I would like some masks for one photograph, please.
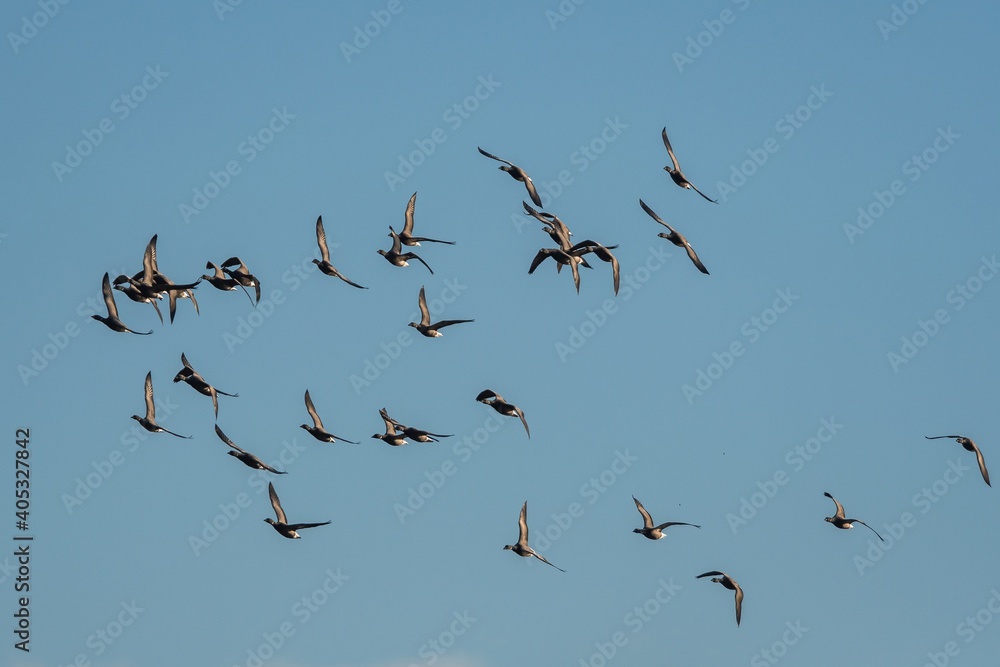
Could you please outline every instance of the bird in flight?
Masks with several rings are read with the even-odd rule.
[[[254,275],[250,273],[247,267],[240,258],[234,256],[222,263],[221,267],[227,276],[234,279],[243,287],[254,287],[256,303],[260,303],[261,293],[260,281]]]
[[[541,200],[530,177],[520,168],[508,161],[491,154],[477,146],[479,152],[486,157],[499,161],[505,164],[498,168],[506,172],[517,181],[524,183],[530,197],[536,206],[542,207],[543,205]]]
[[[238,397],[238,394],[227,393],[217,389],[211,385],[196,371],[195,371],[186,358],[185,354],[182,351],[181,358],[183,368],[173,377],[173,382],[184,382],[203,395],[210,396],[212,399],[216,418],[218,415],[218,402],[217,395],[220,394],[231,397]]]
[[[144,417],[140,418],[137,414],[130,417],[136,421],[146,430],[154,433],[163,432],[182,438],[190,439],[193,436],[184,436],[168,430],[157,424],[155,420],[155,410],[153,389],[150,370],[145,379],[144,392],[146,409]]]
[[[644,524],[643,528],[636,528],[632,532],[640,534],[651,540],[657,540],[666,536],[664,529],[676,525],[685,525],[700,528],[699,525],[681,522],[667,522],[659,525],[655,525],[650,515],[643,506],[641,502],[633,496],[636,507],[643,519]]]
[[[510,403],[506,402],[504,398],[490,389],[485,389],[477,395],[476,400],[492,407],[501,415],[520,418],[528,436],[530,439],[530,431],[523,412],[520,408]]]
[[[109,274],[106,272],[103,277],[102,286],[102,292],[104,300],[108,313],[107,317],[95,314],[91,315],[92,319],[96,320],[101,322],[114,331],[119,332],[126,332],[141,335],[148,335],[152,333],[152,330],[145,332],[134,331],[129,328],[119,319],[117,307],[115,303],[110,281]]]
[[[963,436],[955,435],[948,435],[944,436],[925,436],[926,439],[940,439],[944,438],[955,439],[965,450],[976,453],[978,465],[982,476],[987,485],[991,486],[989,478],[989,474],[986,466],[984,458],[977,444],[971,439]]]
[[[385,428],[385,432],[381,434],[377,433],[372,435],[372,438],[382,440],[388,444],[395,447],[402,446],[408,444],[405,433],[397,431],[396,424],[389,416],[385,408],[381,408],[379,413],[384,422]]]
[[[330,254],[321,215],[316,220],[316,233],[318,246],[321,253],[322,260],[314,259],[312,261],[324,274],[338,278],[350,285],[360,289],[367,289],[367,288],[353,282],[340,273],[330,262]]]
[[[328,521],[319,523],[305,523],[289,524],[286,517],[272,483],[269,482],[268,488],[270,500],[273,508],[276,515],[277,521],[269,517],[263,520],[272,525],[277,532],[283,536],[290,539],[298,539],[301,537],[297,531],[303,529],[327,525],[332,521]]]
[[[686,189],[692,189],[708,201],[714,203],[718,203],[717,201],[710,198],[699,190],[685,177],[680,168],[679,164],[669,141],[665,127],[662,129],[662,139],[671,161],[671,165],[665,166],[664,170],[668,172],[673,181],[679,186]]]
[[[842,529],[848,529],[853,528],[853,523],[858,523],[868,528],[882,541],[885,541],[874,529],[864,522],[858,519],[850,519],[846,518],[844,509],[840,502],[835,499],[830,493],[824,491],[824,496],[830,498],[835,504],[835,515],[831,517],[826,517],[825,521],[831,523],[836,527]]]
[[[744,595],[742,590],[738,583],[729,576],[722,572],[718,571],[710,571],[697,576],[696,578],[713,577],[711,581],[715,583],[719,583],[726,589],[735,591],[735,609],[737,625],[740,626],[742,603]]]
[[[457,324],[473,322],[475,320],[442,320],[432,324],[430,321],[430,314],[427,305],[424,288],[422,285],[419,295],[418,303],[421,315],[421,319],[420,323],[410,322],[408,325],[417,329],[423,335],[427,337],[439,337],[443,335],[439,329]]]
[[[308,388],[305,393],[305,403],[308,412],[313,422],[313,426],[309,426],[301,423],[300,427],[305,430],[318,440],[324,442],[333,443],[338,440],[352,444],[360,444],[357,442],[351,441],[326,431],[322,422],[315,408],[309,393]]]
[[[455,242],[439,240],[423,237],[416,237],[412,235],[414,222],[415,202],[417,194],[416,191],[411,197],[405,210],[404,226],[399,235],[402,244],[408,246],[419,246],[422,241],[454,245]]]
[[[670,233],[659,233],[658,236],[665,239],[678,247],[684,248],[689,258],[702,273],[708,275],[709,272],[685,237],[665,222],[649,207],[640,198],[639,202],[644,211],[657,222],[668,229]]]
[[[226,453],[235,457],[249,467],[254,469],[267,471],[276,474],[288,474],[284,471],[279,471],[264,463],[254,455],[244,450],[238,446],[230,439],[225,434],[216,423],[215,431],[219,438],[233,450]]]
[[[512,551],[516,554],[522,557],[534,557],[562,572],[566,571],[554,565],[545,558],[533,550],[528,544],[528,530],[526,509],[527,501],[525,501],[521,509],[519,517],[519,537],[517,543],[513,545],[505,545],[503,549]]]
[[[407,426],[389,416],[384,408],[380,412],[381,416],[402,432],[404,437],[421,443],[438,442],[437,438],[452,437],[454,434],[438,434],[423,430]]]
[[[377,249],[377,252],[393,265],[399,267],[405,267],[409,265],[407,260],[415,259],[422,263],[432,275],[434,272],[425,261],[413,252],[401,253],[402,243],[400,238],[391,225],[389,228],[392,239],[392,245],[390,250]]]

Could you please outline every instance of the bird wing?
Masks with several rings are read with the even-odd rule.
[[[698,528],[702,527],[700,525],[692,524],[684,522],[666,522],[655,527],[655,529],[662,530],[671,526],[680,525],[690,526]]]
[[[305,393],[305,402],[308,412],[314,423],[314,427],[321,430],[324,430],[323,424],[317,413],[310,396],[308,388]]]
[[[477,395],[476,400],[481,401],[492,398],[499,397],[494,391],[489,389],[485,389]]]
[[[535,257],[533,259],[529,268],[528,275],[532,274],[543,261],[552,254],[552,250],[544,248],[539,250]]]
[[[643,518],[644,526],[645,529],[653,528],[653,522],[650,515],[641,503],[633,495],[633,499],[638,510]]]
[[[932,437],[928,436],[925,436],[926,439],[940,439],[944,438],[957,439],[962,438],[965,436],[955,435],[945,435],[941,436],[936,436]]]
[[[836,512],[835,517],[842,519],[846,518],[845,512],[843,507],[840,502],[835,499],[832,495],[827,492],[824,492],[824,495],[834,501],[836,508]]]
[[[882,541],[885,541],[878,532],[873,528],[863,521],[856,519],[849,520],[853,523],[858,523],[868,528]]]
[[[227,437],[217,424],[215,426],[215,431],[218,437],[225,443],[230,447],[237,451],[245,454],[246,452]]]
[[[697,576],[696,578],[701,578],[711,576],[721,576],[726,577],[725,573],[718,571],[710,571]]]
[[[702,192],[695,186],[689,181],[686,182],[690,185],[692,189],[708,201],[712,203],[718,203],[718,201],[710,198]]]
[[[532,555],[541,561],[549,565],[562,572],[566,571],[556,566],[550,562],[544,557],[537,553],[532,550]]]
[[[427,305],[425,295],[425,290],[422,285],[419,295],[419,300],[418,302],[421,315],[421,325],[426,326],[430,324],[430,316]]]
[[[516,166],[508,161],[498,157],[488,152],[477,146],[478,151],[483,155],[487,157],[504,163],[512,167]]]
[[[978,446],[973,441],[969,440],[972,445],[976,455],[978,464],[983,478],[987,485],[991,486],[989,478],[989,474],[987,469],[983,455]]]
[[[522,171],[524,178],[525,186],[531,199],[536,205],[541,207],[543,204],[530,177]]]
[[[331,523],[331,521],[325,521],[327,522],[313,523],[285,524],[289,530],[298,530],[315,527],[327,525]]]
[[[657,222],[666,227],[670,231],[671,235],[675,234],[674,229],[670,225],[665,222],[647,205],[646,205],[640,197],[639,201],[640,205],[645,212]]]
[[[395,231],[392,226],[389,226],[390,231],[390,235],[392,238],[392,243],[391,252],[396,254],[400,254],[402,248],[401,244],[401,240],[399,236]]]
[[[737,625],[739,626],[741,618],[741,614],[743,598],[744,597],[743,592],[740,586],[734,582],[732,582],[736,589],[735,594],[735,604]]]
[[[181,357],[182,365],[186,368],[191,370],[194,371],[193,367],[191,365],[187,359],[185,353],[182,352]]]
[[[104,274],[102,285],[102,292],[107,309],[110,317],[114,319],[119,319],[117,307],[115,303],[108,273]]]
[[[664,127],[661,134],[663,142],[668,153],[668,155],[671,161],[673,170],[679,171],[680,169],[679,164],[673,151],[667,135],[666,129]]]
[[[317,242],[321,253],[322,261],[326,262],[330,262],[330,255],[326,239],[325,231],[322,220],[322,216],[318,216],[316,224],[316,230]]]
[[[150,287],[153,283],[153,275],[157,272],[156,245],[157,235],[154,235],[148,243],[143,256],[143,274],[142,283]]]
[[[701,261],[691,245],[683,238],[684,246],[688,256],[697,268],[703,273],[707,275],[710,273]]]
[[[286,524],[287,522],[286,516],[281,506],[280,501],[273,486],[273,483],[269,482],[268,490],[271,503],[279,523]]]
[[[410,252],[412,253],[407,253],[407,256],[411,258],[416,259],[422,263],[433,276],[433,271],[425,261],[420,257],[414,253]],[[399,239],[397,236],[395,243],[399,244]]]
[[[524,413],[519,407],[513,406],[524,427],[530,440],[530,430],[526,421]]]
[[[527,501],[525,501],[521,509],[519,517],[519,535],[518,544],[527,548],[529,531],[527,523]]]
[[[145,378],[144,391],[145,403],[146,411],[145,415],[146,419],[152,422],[155,422],[155,410],[153,389],[150,370]]]
[[[415,203],[417,193],[415,192],[409,200],[405,210],[405,217],[404,226],[402,231],[403,235],[412,235],[414,221]]]

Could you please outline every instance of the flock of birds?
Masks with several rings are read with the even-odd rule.
[[[218,265],[207,261],[206,265],[212,271],[190,284],[176,284],[158,270],[155,234],[146,247],[141,270],[132,276],[120,275],[113,280],[113,287],[135,302],[152,304],[162,324],[163,319],[157,303],[167,296],[170,322],[174,320],[178,299],[188,299],[199,313],[194,291],[203,279],[220,291],[244,290],[253,305],[260,302],[261,284],[239,257],[231,257]],[[620,267],[611,250],[619,247],[586,240],[571,244],[572,231],[560,218],[522,202],[525,213],[538,221],[557,247],[539,249],[531,262],[528,273],[532,274],[549,257],[556,263],[557,274],[565,266],[570,267],[577,293],[580,288],[580,267],[592,268],[585,257],[589,254],[612,266],[614,290],[618,294]],[[406,205],[403,231],[399,232],[389,225],[390,249],[376,251],[394,266],[405,267],[414,259],[433,274],[431,267],[413,251],[403,252],[403,246],[415,247],[424,242],[454,245],[452,241],[413,236],[416,196],[415,192]],[[395,447],[412,442],[435,442],[452,435],[434,433],[397,422],[383,407],[379,411],[385,431],[371,436]],[[327,525],[332,522],[289,523],[273,484],[269,483],[269,498],[276,517],[264,519],[283,537],[298,540],[300,530]],[[192,366],[182,352],[182,368],[172,380],[185,383],[201,394],[211,398],[218,421],[218,395],[238,397],[213,387]],[[108,316],[91,315],[115,332],[148,335],[152,333],[132,330],[120,319],[109,274],[105,272],[101,286]],[[684,250],[693,264],[703,275],[709,273],[685,236],[661,219],[641,198],[639,206],[668,232],[657,235]],[[315,232],[321,259],[312,260],[323,274],[337,278],[358,289],[368,289],[346,277],[333,266],[321,215],[316,221]],[[502,547],[524,558],[535,558],[565,573],[530,546],[526,500],[520,509],[518,542]],[[418,297],[421,321],[408,323],[426,337],[441,337],[440,329],[474,320],[444,320],[432,323],[423,286]],[[523,410],[488,388],[474,399],[491,407],[501,415],[519,419],[530,439],[530,430]],[[147,431],[189,438],[157,425],[151,370],[145,377],[145,416],[131,416]],[[321,443],[358,443],[327,432],[307,389],[303,400],[313,424],[300,426]],[[632,531],[652,540],[662,539],[671,526],[702,526],[674,521],[656,524],[640,501],[632,496],[644,525]],[[248,467],[278,475],[285,475],[235,443],[215,424],[215,433],[230,448],[227,452]],[[542,209],[542,201],[530,177],[523,169],[478,147],[483,156],[504,163],[499,168],[524,185],[533,204]],[[661,136],[671,163],[663,168],[680,188],[693,190],[710,203],[718,203],[697,189],[683,174],[664,127]],[[734,591],[736,624],[741,622],[743,591],[735,579],[723,572],[714,570],[699,575]],[[835,503],[835,514],[824,519],[840,530],[862,524],[884,541],[879,533],[861,519],[847,518],[843,505],[828,492],[823,493]],[[983,455],[975,441],[960,435],[924,436],[928,439],[952,438],[966,450],[975,453],[984,482],[991,484]],[[256,291],[251,297],[248,287]]]

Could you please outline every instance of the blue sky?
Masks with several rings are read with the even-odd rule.
[[[1000,578],[994,574],[1000,538],[988,528],[998,501],[960,445],[923,436],[958,433],[978,441],[989,465],[1000,461],[997,425],[998,236],[993,225],[997,8],[923,3],[642,3],[626,9],[598,2],[296,4],[203,2],[164,6],[59,4],[42,0],[5,5],[4,220],[0,225],[0,263],[7,286],[2,396],[8,447],[6,555],[0,560],[6,663],[20,666],[205,664],[292,667],[719,664],[987,664],[1000,650]],[[208,262],[239,255],[264,284],[261,304],[200,284],[200,316],[183,300],[173,324],[162,325],[148,306],[117,298],[122,320],[150,336],[118,335],[93,320],[103,273],[138,272],[145,244],[156,233],[160,270],[177,282],[195,280]],[[532,256],[553,243],[521,209],[526,190],[476,151],[478,145],[530,173],[546,205],[582,239],[618,246],[623,286],[616,298],[608,264],[583,270],[580,292],[548,262],[528,276]],[[416,233],[457,243],[416,248],[430,266],[393,267],[378,256],[416,191]],[[14,649],[15,537],[30,533],[30,654]],[[14,528],[15,432],[30,428],[30,529]],[[373,439],[382,406],[396,419],[452,438],[395,448]],[[286,541],[265,524],[271,477],[291,521],[333,521]],[[145,374],[151,371],[162,424],[193,439],[136,431]],[[422,285],[436,317],[475,320],[427,340],[411,329]],[[358,290],[314,270],[316,216],[322,215],[336,268],[369,290]],[[639,198],[688,237],[712,275],[702,275],[638,206]],[[213,432],[215,422],[238,444],[290,473],[265,477],[234,461]],[[501,550],[516,540],[518,511],[526,499],[532,544],[566,574]],[[217,423],[209,400],[173,379],[182,354],[221,391]],[[362,444],[321,444],[304,432],[306,388],[330,431]],[[691,522],[653,543],[630,532],[641,524],[632,495],[658,520]],[[673,185],[665,171],[664,125],[686,175],[718,205]],[[524,409],[532,433],[473,399],[488,387]],[[834,530],[826,490],[882,534]],[[746,591],[741,628],[734,623],[732,593],[696,574],[727,571]]]

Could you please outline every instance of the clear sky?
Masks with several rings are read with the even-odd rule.
[[[997,497],[958,443],[923,437],[959,433],[977,440],[989,464],[1000,465],[997,374],[1000,289],[995,205],[997,6],[933,2],[767,3],[747,0],[694,3],[457,2],[93,4],[37,0],[3,5],[4,149],[0,265],[4,281],[3,452],[0,663],[15,665],[358,667],[549,665],[984,665],[1000,653]],[[116,333],[92,320],[103,274],[135,273],[154,233],[160,270],[176,282],[194,281],[212,263],[239,255],[264,285],[260,305],[202,282],[196,290],[201,315],[182,300],[173,325],[116,292],[122,320],[150,336]],[[617,246],[623,285],[615,297],[609,265],[593,259],[578,293],[550,261],[528,276],[532,257],[553,242],[520,208],[528,193],[475,147],[515,162],[532,176],[545,205],[583,239]],[[218,424],[233,441],[289,474],[255,473],[225,453],[209,399],[172,380],[183,354],[220,391]],[[414,249],[430,266],[395,268],[377,255],[417,191],[415,234],[457,242]],[[30,536],[30,654],[15,649],[17,536]],[[17,428],[31,429],[29,529],[15,528]],[[376,440],[383,406],[399,421],[453,438],[395,448]],[[272,479],[291,522],[332,521],[287,541],[266,524]],[[437,318],[474,319],[430,340],[411,329],[421,285]],[[191,440],[137,430],[145,374],[151,371],[161,424]],[[565,573],[501,550],[516,540],[519,507],[527,500],[532,545]],[[690,240],[711,274],[703,276],[638,205],[640,198]],[[335,266],[365,291],[315,271],[315,219],[322,214]],[[303,430],[307,388],[329,430],[361,444],[321,444]],[[677,187],[665,172],[664,125],[687,177],[719,205]],[[656,543],[630,532],[641,524],[633,494],[658,521],[687,521]],[[531,432],[473,399],[488,387],[524,409]],[[822,520],[834,510],[825,490],[878,532],[837,530]],[[696,576],[711,569],[729,573],[745,590],[741,628],[735,624],[732,592]]]

